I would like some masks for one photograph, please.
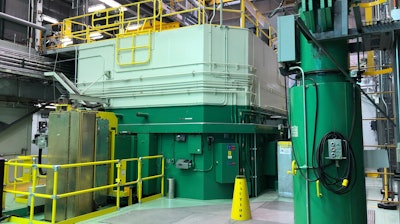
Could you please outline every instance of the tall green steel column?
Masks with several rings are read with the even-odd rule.
[[[364,175],[360,93],[358,89],[349,82],[346,78],[321,50],[301,36],[300,45],[300,59],[304,77],[300,77],[298,84],[290,89],[290,117],[294,159],[297,165],[297,172],[294,176],[294,200],[295,224],[335,224],[339,223],[354,224],[366,223],[366,199]],[[339,63],[342,68],[348,68],[348,49],[346,40],[324,41],[323,46]],[[310,11],[301,11],[301,16],[305,21],[311,32],[317,32],[327,20],[321,21],[321,11],[330,12],[329,10],[320,10],[317,14],[314,10],[309,10],[313,5],[312,1],[303,1],[303,8]],[[337,152],[341,150],[343,154],[338,156]],[[312,4],[304,7],[307,3]],[[330,27],[329,23],[326,27]]]

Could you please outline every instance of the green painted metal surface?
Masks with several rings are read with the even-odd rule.
[[[143,51],[133,55],[128,52],[118,52],[117,45],[128,49],[134,43],[139,45],[147,44],[149,35],[136,35],[134,41],[130,38],[101,41],[80,46],[79,51],[79,71],[78,88],[87,95],[108,99],[110,104],[109,110],[116,113],[119,119],[119,131],[137,137],[136,146],[131,145],[133,151],[137,147],[137,156],[144,156],[162,154],[166,157],[166,178],[175,178],[176,197],[207,199],[232,198],[233,183],[223,178],[235,176],[238,172],[224,168],[217,179],[216,170],[217,144],[238,144],[238,167],[248,178],[252,195],[264,189],[258,184],[263,181],[263,162],[257,164],[253,159],[253,148],[259,148],[260,159],[268,141],[274,141],[279,135],[276,121],[270,120],[270,114],[286,115],[284,79],[279,75],[276,56],[273,50],[247,29],[223,26],[201,25],[152,33],[150,42],[151,57],[147,64],[118,66],[116,58],[125,64],[135,56],[140,61],[148,56]],[[143,161],[143,175],[154,175],[160,168],[160,163],[155,161]],[[158,179],[144,182],[144,195],[150,195],[159,192]],[[176,168],[176,161],[182,159],[192,161],[192,166],[189,170]],[[184,141],[177,136],[187,136]],[[254,178],[259,173],[259,182]]]
[[[255,133],[276,134],[280,133],[275,125],[261,124],[258,122],[269,116],[263,114],[262,110],[249,113],[244,112],[246,107],[232,106],[223,106],[225,107],[203,105],[205,106],[183,106],[155,108],[116,109],[111,111],[116,113],[119,117],[119,131],[129,131],[135,129],[134,133],[222,133]],[[148,118],[135,116],[138,112],[148,114]]]
[[[131,108],[160,107],[184,105],[210,105],[227,106],[236,105],[245,106],[254,105],[281,113],[285,113],[285,83],[283,78],[279,75],[276,56],[273,50],[247,29],[208,25],[200,25],[152,33],[151,38],[151,57],[148,63],[138,65],[120,66],[115,62],[116,41],[120,42],[125,48],[132,44],[132,38],[106,40],[79,46],[78,87],[87,95],[110,99],[110,108]],[[142,44],[148,40],[148,34],[135,36],[135,41]],[[123,61],[129,60],[130,56],[119,55]]]
[[[352,137],[350,143],[353,149],[356,163],[355,176],[350,181],[355,182],[353,188],[350,192],[343,195],[339,195],[329,191],[321,185],[321,189],[322,197],[317,197],[316,182],[308,182],[308,197],[305,193],[307,190],[307,182],[305,179],[306,172],[310,180],[315,180],[316,176],[312,169],[301,169],[302,173],[298,172],[294,179],[295,224],[312,223],[366,223],[366,200],[364,179],[363,154],[361,124],[360,93],[340,74],[325,73],[318,75],[310,75],[306,77],[317,81],[317,90],[312,82],[308,81],[306,83],[307,87],[306,91],[307,141],[308,149],[304,149],[304,131],[303,87],[299,86],[295,87],[290,90],[291,100],[291,112],[290,114],[292,131],[297,130],[297,133],[293,132],[293,147],[300,167],[306,164],[305,158],[308,153],[308,160],[307,167],[313,167],[317,166],[313,162],[315,151],[313,147],[314,141],[314,133],[316,138],[314,147],[317,147],[322,137],[327,133],[331,131],[338,131],[348,138],[352,130]],[[340,161],[339,172],[342,172],[345,161]],[[317,98],[316,91],[318,91],[318,110],[316,114]],[[330,170],[331,175],[336,175],[337,170]]]
[[[301,66],[305,72],[312,72],[310,71],[319,72],[323,72],[338,71],[337,67],[324,55],[324,53],[316,48],[306,40],[304,36],[301,36],[300,42],[301,48],[300,54],[302,64]],[[332,41],[330,42],[324,42],[323,45],[326,49],[329,52],[337,58],[344,59],[338,61],[343,68],[347,68],[348,62],[348,50],[346,41]]]
[[[124,134],[122,135],[118,135],[116,136],[115,145],[115,151],[114,158],[117,159],[137,158],[137,135]],[[136,160],[131,162],[127,162],[127,166],[126,179],[127,182],[133,181],[137,179],[137,164]],[[115,177],[116,175],[116,169],[114,173]]]
[[[353,188],[349,193],[342,195],[338,195],[327,190],[321,185],[322,198],[317,197],[316,182],[309,182],[308,197],[307,201],[306,186],[307,182],[299,171],[294,179],[295,224],[312,223],[366,223],[366,201],[364,177],[362,137],[361,129],[360,93],[353,89],[352,85],[346,82],[338,82],[318,83],[319,107],[317,120],[315,120],[316,100],[315,88],[309,84],[306,92],[307,110],[307,140],[308,148],[306,153],[304,147],[304,121],[303,117],[304,113],[302,104],[303,100],[302,86],[295,87],[290,90],[291,100],[291,127],[297,127],[298,135],[293,134],[293,145],[299,166],[305,165],[305,155],[308,154],[308,167],[315,167],[313,160],[315,151],[313,149],[314,126],[317,121],[316,138],[315,147],[318,147],[319,142],[324,135],[331,131],[336,131],[341,133],[346,136],[350,135],[351,130],[353,130],[352,139],[350,142],[354,151],[356,163],[355,177],[349,181],[356,182]],[[315,175],[312,169],[301,169],[304,176],[308,171],[308,178],[315,181]],[[335,175],[336,170],[331,170],[331,174]],[[309,213],[309,222],[307,222],[307,213]],[[354,128],[351,127],[354,118]],[[355,118],[353,113],[355,109]]]
[[[296,161],[298,166],[297,174],[293,177],[295,218],[295,224],[306,224],[367,223],[365,183],[364,175],[360,93],[344,76],[322,51],[301,36],[300,44],[301,66],[305,73],[305,82],[291,88],[289,92],[290,96],[290,121],[293,146],[293,157]],[[338,160],[327,159],[329,150],[324,136],[331,132],[337,132],[343,135],[347,140],[342,142],[343,146],[350,145],[353,151],[353,156]],[[326,41],[321,43],[324,47],[336,60],[342,68],[348,68],[348,54],[347,41],[335,40],[337,41]],[[322,7],[318,16],[314,17],[317,21],[310,21],[306,24],[312,32],[327,31],[331,29],[331,1],[326,7]],[[313,11],[306,11],[305,2],[303,2],[303,12],[300,12],[302,18],[308,20]],[[340,177],[330,185],[324,180],[330,177]],[[346,188],[341,185],[344,179],[348,179],[350,183]],[[328,151],[318,151],[320,144],[328,148]],[[351,174],[344,171],[350,166]],[[321,169],[326,170],[324,174],[319,173]],[[303,85],[306,85],[305,97]],[[328,189],[335,184],[335,189]],[[318,26],[323,30],[315,30]],[[321,159],[317,162],[318,155]]]
[[[255,196],[256,190],[257,194],[273,184],[268,184],[276,168],[271,164],[276,164],[276,158],[272,156],[265,162],[263,154],[266,150],[277,151],[268,146],[268,142],[279,138],[279,132],[275,125],[260,124],[260,122],[268,116],[259,111],[254,111],[244,107],[228,106],[224,107],[214,106],[180,106],[175,107],[122,109],[111,110],[119,116],[119,131],[136,136],[139,151],[138,156],[162,154],[166,160],[165,178],[175,178],[175,197],[202,199],[211,199],[232,198],[233,184],[229,179],[234,178],[241,168],[248,178],[250,195]],[[233,169],[221,169],[218,157],[222,156],[219,145],[233,144],[237,146],[237,167],[229,167]],[[253,158],[254,136],[255,133],[258,151],[258,179],[257,188],[254,178],[256,169]],[[176,161],[182,159],[192,161],[192,167],[188,169],[180,169],[176,167]],[[136,116],[137,112],[148,114],[148,117]],[[149,172],[153,169],[158,169],[158,164],[154,164],[156,168],[148,166]],[[149,144],[153,144],[152,151],[148,151]],[[266,169],[272,171],[267,175],[263,173]],[[153,139],[146,137],[154,135]],[[149,190],[149,195],[155,191]],[[122,147],[118,146],[116,150]]]
[[[155,155],[159,155],[158,136],[151,133],[141,133],[137,135],[137,139],[138,157],[142,157]],[[147,177],[156,175],[161,174],[161,159],[142,159],[142,177]],[[143,182],[143,195],[151,195],[156,194],[161,192],[160,185],[160,179],[154,179],[148,180]]]
[[[199,199],[212,199],[231,198],[233,191],[233,184],[221,184],[216,181],[216,167],[217,151],[216,147],[218,142],[225,141],[231,142],[235,139],[224,139],[223,136],[219,136],[208,134],[188,134],[188,141],[184,142],[180,141],[176,141],[176,134],[162,134],[160,136],[162,153],[166,159],[166,178],[175,178],[175,193],[176,197],[192,198]],[[178,159],[184,159],[191,160],[193,165],[191,169],[182,169],[176,168],[175,163]],[[201,148],[203,152],[202,154],[191,154],[188,149],[196,143],[189,140],[201,138],[201,142],[196,141],[199,145],[195,148]],[[214,136],[214,143],[208,143],[207,137]]]
[[[216,182],[223,184],[228,183],[234,183],[236,177],[239,173],[239,158],[238,154],[239,148],[237,144],[227,143],[218,143],[215,147],[216,153],[215,151],[216,157],[215,161],[216,171]]]

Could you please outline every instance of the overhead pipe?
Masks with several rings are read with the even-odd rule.
[[[2,18],[16,23],[30,27],[44,31],[46,31],[46,28],[42,26],[30,22],[10,15],[2,12],[0,12],[0,18]]]

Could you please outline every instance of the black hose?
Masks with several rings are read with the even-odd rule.
[[[0,218],[0,222],[4,221],[10,218],[12,216],[8,215],[6,215],[1,217]]]
[[[38,160],[38,164],[42,164],[42,157],[43,149],[41,148],[39,148]],[[39,168],[39,171],[40,175],[46,175],[47,173],[41,168]]]

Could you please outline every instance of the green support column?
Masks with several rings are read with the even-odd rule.
[[[155,155],[159,155],[158,148],[158,142],[156,134],[145,133],[137,135],[138,149],[138,157],[143,157]],[[155,159],[148,160],[150,159],[143,159],[142,162],[142,177],[147,177],[159,174],[160,167]],[[158,193],[160,184],[158,179],[154,179],[152,180],[148,180],[143,182],[143,195],[146,196],[152,195]]]
[[[339,223],[354,224],[366,223],[366,198],[364,172],[360,91],[351,84],[331,61],[317,48],[302,36],[300,46],[301,66],[305,74],[305,83],[300,82],[300,84],[290,89],[290,117],[294,155],[298,168],[297,173],[294,177],[294,198],[295,224],[335,224]],[[322,44],[327,51],[337,59],[343,68],[348,68],[348,57],[347,40],[341,41],[327,41]],[[347,144],[352,148],[350,157],[345,155],[340,159],[328,159],[332,149],[323,138],[330,132],[340,133],[344,140],[340,140],[343,152],[347,152],[345,148]],[[337,177],[337,184],[323,181],[331,177]],[[318,151],[320,143],[325,146],[325,151]],[[342,138],[338,134],[329,138],[335,140]],[[342,185],[346,180],[350,181],[347,187]],[[317,162],[318,154],[321,159]],[[349,166],[350,174],[346,171]],[[321,174],[321,169],[326,172]]]

